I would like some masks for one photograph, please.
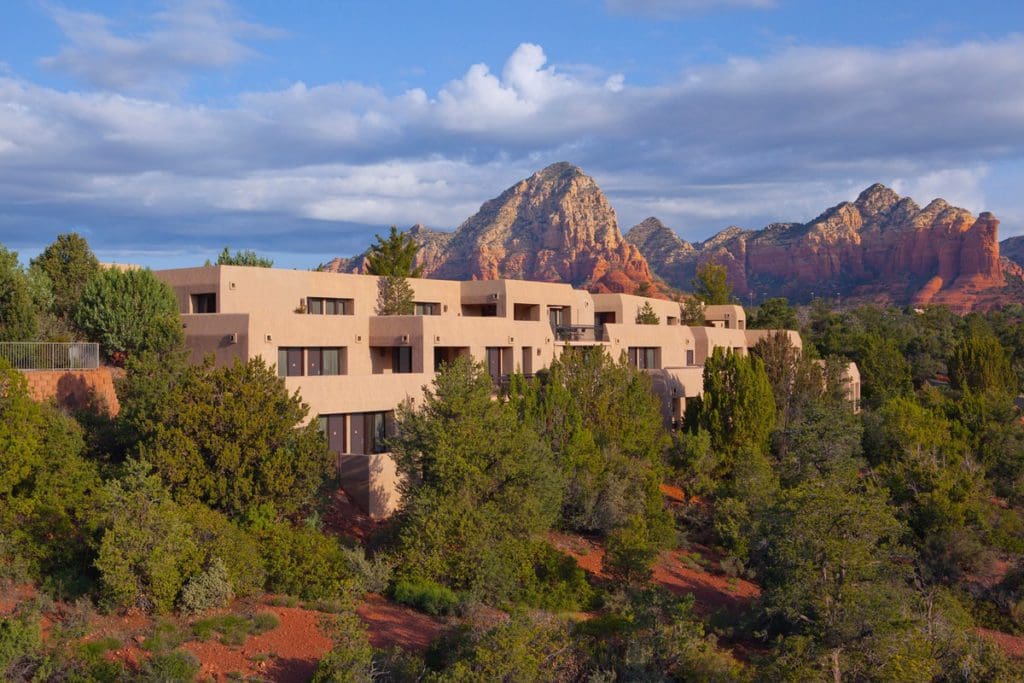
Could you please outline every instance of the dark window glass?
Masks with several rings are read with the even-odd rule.
[[[278,351],[278,372],[279,376],[303,376],[303,348],[294,348],[281,347]]]
[[[365,413],[365,452],[369,454],[386,452],[387,424],[387,412]]]
[[[216,293],[191,294],[192,304],[192,313],[216,313]]]
[[[694,357],[694,350],[690,349],[686,349],[686,365],[690,366],[694,365],[695,358]]]
[[[401,346],[393,348],[393,356],[392,373],[412,373],[412,347]]]
[[[323,310],[323,299],[313,298],[307,298],[307,314],[322,314]]]
[[[307,297],[307,313],[312,314],[341,315],[351,314],[351,300],[347,299],[316,297]]]

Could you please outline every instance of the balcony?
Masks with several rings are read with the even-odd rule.
[[[568,325],[554,327],[555,339],[560,342],[579,343],[592,343],[607,342],[608,340],[604,326],[586,325]]]
[[[99,366],[99,345],[95,343],[60,343],[38,342],[2,342],[0,346],[0,358],[4,359],[14,368],[22,370],[59,370],[94,369]]]

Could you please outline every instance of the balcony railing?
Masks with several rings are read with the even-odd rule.
[[[561,342],[595,342],[608,341],[603,325],[596,326],[592,325],[572,325],[568,326],[559,326],[555,328],[556,339]]]
[[[99,367],[99,345],[95,343],[14,342],[0,342],[0,358],[4,359],[14,368],[21,370],[56,370],[93,369]]]

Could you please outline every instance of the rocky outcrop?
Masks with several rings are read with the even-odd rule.
[[[653,277],[645,259],[637,248],[621,236],[614,210],[594,180],[572,165],[565,162],[554,164],[515,184],[496,198],[484,203],[478,213],[466,220],[453,234],[440,265],[430,273],[434,277],[488,279],[506,278],[564,282],[596,291],[635,291],[645,283],[652,284]]]
[[[433,272],[440,265],[446,245],[452,237],[452,233],[443,231],[433,230],[417,222],[406,231],[418,243],[420,247],[415,260],[416,265],[422,267],[425,273]],[[356,256],[348,258],[337,257],[323,266],[323,270],[331,272],[360,273],[366,272],[368,250]]]
[[[731,227],[705,242],[692,245],[685,243],[667,255],[664,249],[647,251],[646,231],[628,233],[627,238],[642,249],[655,273],[676,286],[687,287],[700,263],[713,260],[726,266],[734,289],[739,295],[784,296],[796,301],[806,301],[816,296],[841,296],[888,303],[921,305],[942,303],[961,311],[989,303],[1005,284],[997,239],[998,220],[987,212],[976,217],[937,198],[922,209],[911,199],[902,197],[878,183],[866,189],[856,200],[832,207],[808,224],[778,223],[754,232]]]
[[[1000,251],[1001,255],[1020,267],[1024,267],[1024,236],[1017,236],[1003,240],[1000,244]]]
[[[441,233],[414,225],[411,233],[422,244],[417,263],[422,263],[426,277],[456,279],[495,279],[502,278],[562,282],[600,292],[634,292],[640,290],[656,293],[659,287],[639,249],[624,239],[619,229],[615,212],[593,179],[571,164],[563,162],[554,164],[517,183],[495,198],[484,203],[476,214],[468,219],[452,233]],[[361,273],[365,254],[346,260],[337,259],[329,269]]]

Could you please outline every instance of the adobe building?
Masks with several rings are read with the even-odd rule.
[[[546,367],[569,346],[601,346],[615,358],[624,353],[631,363],[648,372],[663,403],[666,424],[678,424],[688,399],[701,394],[704,361],[720,346],[743,354],[770,330],[747,330],[741,306],[707,306],[705,327],[681,326],[678,303],[622,294],[592,294],[566,284],[511,280],[459,281],[409,278],[416,300],[414,316],[379,316],[374,313],[378,295],[377,276],[233,266],[209,266],[155,272],[176,294],[193,363],[212,353],[218,365],[259,356],[277,367],[289,391],[298,391],[325,433],[331,450],[337,455],[342,484],[354,499],[374,516],[384,517],[397,506],[396,468],[384,445],[393,428],[395,407],[405,400],[418,401],[442,364],[463,356],[485,364],[497,385],[518,371],[529,376]],[[636,324],[636,315],[646,302],[662,320],[660,325]],[[788,332],[795,346],[802,346],[798,333]]]

